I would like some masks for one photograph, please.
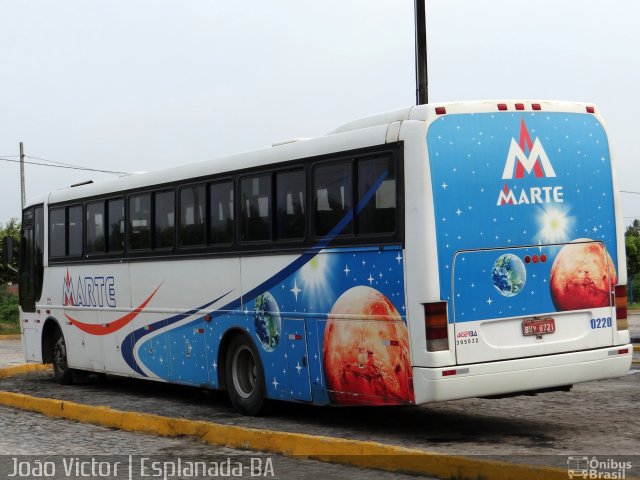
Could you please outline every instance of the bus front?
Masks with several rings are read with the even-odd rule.
[[[594,106],[564,103],[492,103],[486,102],[433,107],[426,116],[426,169],[431,195],[426,195],[424,207],[433,217],[433,228],[425,230],[425,243],[435,261],[427,264],[421,294],[424,308],[424,327],[412,326],[412,338],[416,403],[468,397],[501,395],[550,389],[567,389],[574,383],[624,375],[629,369],[632,355],[626,317],[626,267],[623,236],[611,166],[611,155],[606,131]],[[416,353],[420,340],[423,351]]]

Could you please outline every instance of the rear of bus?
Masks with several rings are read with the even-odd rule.
[[[431,109],[427,117],[426,149],[433,203],[434,228],[429,234],[437,252],[436,288],[429,284],[425,288],[424,316],[427,355],[435,362],[413,360],[416,403],[476,396],[487,396],[566,387],[575,383],[624,375],[629,369],[632,354],[626,316],[626,262],[608,138],[595,106],[571,103],[484,103],[446,105]]]

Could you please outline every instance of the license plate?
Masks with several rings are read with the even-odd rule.
[[[523,321],[522,326],[523,336],[541,335],[555,332],[555,322],[554,318],[543,318],[541,319],[528,319]]]

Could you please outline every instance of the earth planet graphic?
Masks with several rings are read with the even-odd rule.
[[[254,314],[254,324],[257,335],[264,349],[268,352],[272,352],[278,346],[282,330],[282,322],[278,306],[274,298],[269,292],[266,292],[256,298],[255,304],[256,308]]]
[[[610,306],[612,288],[617,282],[616,270],[611,257],[602,243],[585,238],[575,240],[571,243],[563,246],[555,259],[551,269],[550,282],[551,297],[556,308],[561,311],[602,307]]]
[[[524,264],[520,258],[512,254],[502,254],[495,262],[492,269],[492,279],[495,289],[502,295],[508,297],[513,297],[522,291],[526,282],[526,270]]]
[[[323,358],[327,386],[333,403],[343,405],[366,405],[405,404],[414,400],[412,373],[409,351],[408,329],[397,310],[388,298],[376,289],[366,286],[356,286],[343,293],[332,307],[324,333]]]

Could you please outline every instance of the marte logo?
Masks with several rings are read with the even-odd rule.
[[[555,172],[543,147],[538,137],[532,142],[524,120],[521,121],[519,144],[513,137],[511,143],[502,177],[502,179],[513,179],[515,171],[515,178],[523,178],[525,170],[528,175],[533,171],[536,177],[541,178],[546,176],[547,178],[556,177]],[[525,153],[525,146],[530,152],[528,156]]]
[[[74,280],[67,269],[63,285],[63,305],[68,306],[101,307],[107,307],[116,308],[115,280],[113,276],[85,277],[79,276]]]
[[[512,137],[510,147],[502,176],[502,180],[520,179],[524,178],[525,174],[529,175],[533,174],[536,178],[555,178],[556,174],[538,136],[532,141],[523,118],[521,122],[519,143]],[[498,195],[496,206],[509,205],[555,203],[563,203],[563,198],[562,186],[537,186],[521,189],[517,195],[506,182]],[[528,156],[524,150],[529,150]]]

